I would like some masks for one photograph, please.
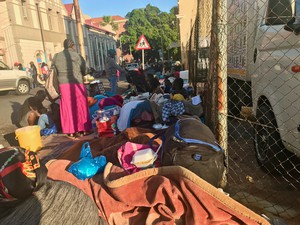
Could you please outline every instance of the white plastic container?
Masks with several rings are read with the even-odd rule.
[[[157,154],[150,148],[146,148],[148,149],[145,149],[135,152],[132,159],[131,164],[134,164],[136,167],[141,168],[146,168],[152,166],[156,159],[157,159]]]

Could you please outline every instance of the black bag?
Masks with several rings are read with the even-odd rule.
[[[219,187],[222,180],[225,168],[224,153],[223,149],[217,144],[215,137],[209,128],[200,121],[194,118],[180,119],[166,130],[165,135],[164,150],[162,164],[163,166],[178,165],[186,168],[198,175],[200,177],[216,187]]]
[[[43,185],[47,178],[47,170],[44,164],[40,163],[40,161],[36,153],[31,151],[22,149],[19,147],[8,147],[0,149],[0,210],[6,207],[15,205],[31,196],[33,192],[39,189]]]

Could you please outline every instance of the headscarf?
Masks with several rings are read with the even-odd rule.
[[[75,47],[75,45],[73,41],[69,39],[65,39],[63,44],[64,48],[65,49],[72,48],[74,45]]]
[[[113,58],[114,56],[115,58],[116,53],[117,52],[113,49],[109,49],[108,51],[108,55]]]

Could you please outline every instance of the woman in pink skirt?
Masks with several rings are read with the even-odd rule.
[[[89,116],[89,112],[86,89],[83,83],[83,77],[86,72],[86,65],[85,61],[82,56],[78,54],[75,50],[75,45],[72,40],[66,39],[64,42],[64,50],[56,54],[53,59],[52,66],[55,66],[57,70],[57,75],[61,97],[60,104],[60,113],[62,129],[62,132],[67,134],[71,136],[78,134],[85,134],[91,131],[92,127],[91,121]]]

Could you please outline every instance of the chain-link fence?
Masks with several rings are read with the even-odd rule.
[[[191,34],[188,43],[187,55],[191,81],[197,92],[202,95],[204,102],[206,123],[218,137],[220,143],[226,151],[228,168],[226,190],[231,196],[258,213],[273,217],[283,218],[290,224],[300,224],[300,54],[300,0],[230,0],[226,1],[220,0],[207,1],[203,0],[198,0],[198,7],[195,21],[192,26]]]

